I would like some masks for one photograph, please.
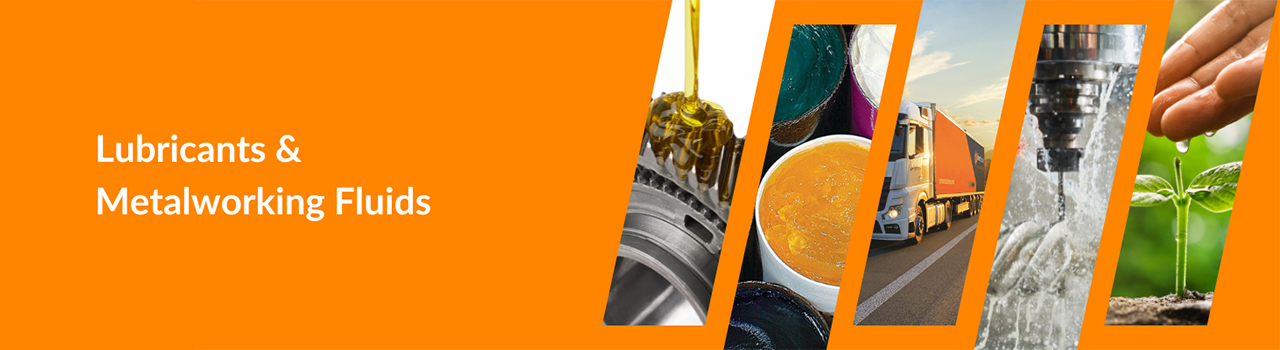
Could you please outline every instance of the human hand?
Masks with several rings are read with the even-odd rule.
[[[1163,55],[1147,131],[1156,136],[1165,136],[1172,141],[1180,141],[1208,132],[1215,131],[1238,120],[1253,111],[1277,1],[1227,0],[1202,19]]]

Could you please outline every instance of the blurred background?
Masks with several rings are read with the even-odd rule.
[[[1169,203],[1156,207],[1131,208],[1129,214],[1111,296],[1137,297],[1166,295],[1175,292],[1175,241],[1176,213],[1173,205]],[[1184,184],[1203,171],[1222,164],[1242,160],[1252,114],[1208,137],[1199,136],[1192,139],[1190,151],[1185,154],[1178,153],[1174,143],[1165,138],[1146,135],[1138,173],[1159,176],[1172,182],[1174,178],[1173,162],[1175,157],[1182,157]],[[1187,289],[1208,293],[1214,290],[1232,212],[1213,213],[1196,204],[1192,204],[1188,226],[1188,256]],[[1176,1],[1165,46],[1166,50],[1222,1]]]

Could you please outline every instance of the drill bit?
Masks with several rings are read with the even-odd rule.
[[[1066,210],[1066,197],[1064,192],[1065,172],[1077,172],[1083,157],[1084,145],[1081,135],[1087,125],[1096,121],[1103,109],[1103,100],[1123,67],[1137,65],[1146,28],[1140,25],[1045,25],[1033,75],[1028,104],[1028,113],[1036,115],[1038,129],[1043,134],[1043,145],[1036,154],[1037,168],[1046,172],[1058,172],[1058,222],[1065,220]]]
[[[1059,172],[1058,181],[1058,192],[1057,196],[1058,204],[1058,219],[1055,223],[1063,221],[1065,219],[1066,203],[1065,195],[1064,190],[1064,172]]]

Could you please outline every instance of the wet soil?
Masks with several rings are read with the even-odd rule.
[[[1178,297],[1172,294],[1161,297],[1145,297],[1139,298],[1111,297],[1105,323],[1109,325],[1206,325],[1208,321],[1213,297],[1213,291],[1206,294],[1193,291],[1189,291],[1190,296],[1186,298]]]

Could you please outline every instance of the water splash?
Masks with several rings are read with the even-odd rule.
[[[1016,158],[1005,212],[975,348],[980,349],[1074,349],[1077,344],[1117,162],[1125,125],[1137,66],[1126,66],[1108,86],[1102,106],[1103,113],[1094,121],[1087,121],[1081,135],[1086,147],[1078,172],[1066,174],[1065,191],[1068,197],[1067,220],[1056,224],[1057,204],[1057,174],[1037,171],[1034,154],[1019,154]],[[1035,116],[1028,113],[1019,142],[1035,149],[1042,143],[1042,136],[1036,126]]]

